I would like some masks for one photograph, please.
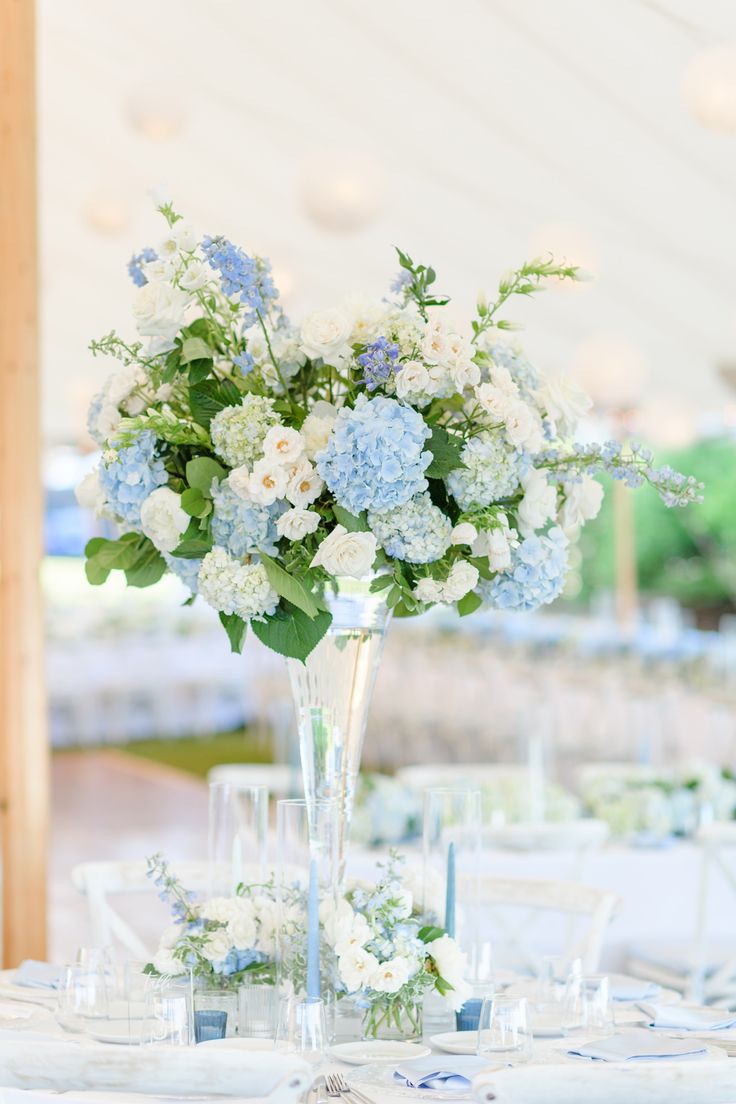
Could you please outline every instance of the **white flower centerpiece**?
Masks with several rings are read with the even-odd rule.
[[[376,884],[357,882],[351,884],[344,897],[323,903],[321,918],[328,944],[334,948],[337,960],[338,984],[363,1012],[363,1033],[366,1038],[389,1038],[416,1039],[422,1036],[422,1002],[431,991],[439,992],[453,1010],[459,1010],[471,992],[464,979],[467,961],[459,946],[442,928],[424,923],[407,880],[400,877],[399,864],[404,860],[393,850]]]
[[[469,615],[481,607],[526,611],[554,601],[564,587],[570,541],[599,508],[603,491],[595,477],[603,471],[634,486],[652,483],[668,505],[685,505],[700,496],[695,480],[653,465],[650,451],[636,446],[581,444],[575,440],[576,424],[591,402],[569,379],[544,377],[503,334],[514,326],[503,313],[512,296],[530,296],[548,280],[576,280],[578,268],[538,257],[502,278],[495,300],[479,297],[474,318],[459,321],[434,289],[435,271],[399,251],[400,274],[382,300],[350,300],[294,323],[283,313],[267,260],[249,255],[223,237],[200,237],[171,207],[164,203],[165,235],[157,250],[147,249],[130,260],[136,340],[110,333],[90,346],[94,354],[115,358],[119,365],[92,402],[88,428],[102,450],[101,464],[80,486],[80,500],[121,527],[118,539],[93,538],[87,546],[86,577],[97,586],[119,569],[132,587],[153,585],[168,570],[217,611],[234,650],[240,651],[248,625],[262,643],[288,658],[298,706],[318,706],[335,718],[342,745],[340,778],[325,779],[315,762],[305,772],[315,783],[306,797],[335,797],[341,802],[346,836],[367,711],[388,610],[405,618],[440,604]],[[359,588],[373,604],[360,625]],[[298,665],[311,664],[309,678],[300,677]]]

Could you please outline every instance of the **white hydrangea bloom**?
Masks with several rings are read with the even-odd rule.
[[[519,485],[519,458],[515,452],[510,450],[500,431],[486,431],[470,439],[463,447],[461,458],[466,467],[451,472],[447,480],[448,486],[461,509],[467,509],[472,505],[487,506],[500,499],[514,494]]]
[[[265,570],[261,564],[242,564],[233,558],[222,547],[216,546],[203,558],[198,577],[199,592],[205,601],[215,609],[226,614],[237,614],[246,620],[272,614],[278,604],[278,595],[269,583]]]
[[[263,456],[263,443],[268,430],[279,422],[279,417],[274,410],[272,399],[254,394],[246,394],[243,399],[240,406],[229,406],[218,412],[212,420],[210,427],[210,432],[215,453],[233,468],[245,465],[250,467]]]

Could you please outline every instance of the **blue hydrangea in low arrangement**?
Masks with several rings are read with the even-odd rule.
[[[220,235],[201,236],[168,203],[159,208],[164,224],[162,240],[137,252],[129,264],[137,338],[127,339],[114,331],[92,344],[92,352],[118,360],[116,370],[92,401],[90,432],[103,451],[100,466],[79,487],[79,500],[121,527],[117,540],[93,539],[87,549],[87,578],[96,585],[120,568],[130,585],[151,586],[168,570],[181,578],[191,593],[217,610],[234,649],[240,650],[248,624],[263,643],[286,656],[305,660],[332,622],[325,595],[339,577],[367,578],[397,615],[413,616],[440,602],[466,615],[482,606],[529,611],[554,600],[564,587],[569,545],[600,507],[602,489],[595,476],[606,473],[632,487],[649,482],[669,507],[699,501],[701,487],[694,479],[655,465],[648,449],[616,442],[578,444],[576,427],[591,407],[589,399],[569,377],[547,376],[504,338],[512,325],[505,312],[512,298],[535,293],[548,280],[576,280],[576,267],[539,257],[504,276],[493,300],[479,296],[475,315],[463,324],[448,316],[446,296],[437,293],[435,271],[399,251],[400,272],[387,293],[367,301],[349,299],[294,322],[283,313],[268,263]]]

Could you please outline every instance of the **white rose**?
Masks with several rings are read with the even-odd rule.
[[[413,395],[428,392],[430,385],[430,377],[426,367],[420,362],[413,359],[404,363],[396,373],[395,379],[396,393],[400,399],[408,399]]]
[[[149,283],[137,290],[132,308],[138,332],[144,336],[159,336],[173,339],[182,327],[189,298],[188,293],[164,283]]]
[[[319,526],[320,516],[318,512],[300,508],[293,508],[280,515],[276,522],[276,528],[280,537],[285,537],[291,541],[301,540],[307,535],[315,532]]]
[[[243,912],[228,923],[227,930],[228,939],[231,945],[241,950],[255,947],[256,937],[256,925],[253,915]]]
[[[445,366],[440,364],[431,364],[428,369],[428,378],[427,393],[432,396],[447,393],[450,379],[449,374]]]
[[[390,960],[378,965],[371,976],[369,986],[378,992],[393,993],[398,992],[409,979],[411,975],[411,963],[405,956],[396,956]]]
[[[479,403],[493,421],[501,423],[505,421],[507,411],[511,400],[508,394],[490,382],[486,382],[477,387],[475,394]]]
[[[336,899],[332,896],[327,896],[322,900],[319,910],[319,917],[324,929],[325,938],[329,945],[334,946],[348,938],[352,931],[354,925],[355,913],[351,905],[343,896]]]
[[[449,354],[449,337],[442,323],[438,318],[429,322],[422,346],[423,359],[430,364],[442,364]]]
[[[518,518],[521,532],[526,535],[543,526],[547,520],[553,520],[556,516],[556,488],[548,482],[546,474],[542,470],[533,469],[521,480],[524,494],[518,509]]]
[[[479,579],[478,569],[473,565],[463,560],[454,563],[450,571],[448,577],[442,588],[443,598],[446,602],[455,602],[460,600],[477,586]]]
[[[461,522],[452,529],[451,536],[451,545],[467,545],[472,546],[478,537],[478,531],[473,523],[467,522]]]
[[[300,336],[301,349],[311,358],[321,358],[329,362],[347,352],[351,329],[351,322],[344,312],[336,308],[326,310],[313,313],[306,318],[302,324]]]
[[[377,300],[363,299],[356,297],[351,297],[344,302],[344,312],[351,320],[351,326],[350,343],[368,344],[375,339],[379,332],[379,324],[386,315],[386,305]]]
[[[207,900],[202,906],[200,911],[202,918],[220,923],[227,923],[237,914],[237,898],[233,897],[226,897],[222,896]]]
[[[100,482],[99,467],[87,473],[75,489],[75,496],[78,503],[82,508],[93,510],[97,517],[101,517],[104,511],[106,503],[105,493]]]
[[[364,947],[367,942],[371,939],[373,934],[369,925],[365,918],[362,914],[356,913],[353,918],[352,926],[349,933],[336,943],[335,950],[338,956],[348,955],[357,949]]]
[[[332,576],[350,576],[361,579],[369,572],[375,559],[377,550],[377,541],[374,535],[368,532],[349,532],[343,525],[337,525],[321,543],[310,566],[321,566]]]
[[[248,489],[253,500],[263,505],[270,505],[279,498],[284,497],[288,480],[288,474],[282,465],[271,460],[263,458],[255,462],[248,484]]]
[[[531,452],[537,452],[543,447],[544,437],[541,420],[538,413],[528,404],[520,399],[511,399],[507,404],[504,416],[505,430],[509,441],[514,447],[523,448]]]
[[[546,379],[537,393],[537,398],[541,406],[555,423],[558,432],[562,435],[573,435],[578,422],[592,407],[592,400],[582,388],[571,378],[563,375],[557,375]]]
[[[131,364],[122,367],[111,374],[106,383],[104,389],[106,400],[116,406],[120,406],[125,400],[129,399],[134,390],[144,387],[149,383],[148,378],[140,365]],[[128,407],[128,412],[132,414],[141,412]]]
[[[451,360],[449,366],[450,376],[457,391],[462,392],[467,388],[475,387],[480,382],[480,368],[471,360],[467,359]]]
[[[177,924],[171,924],[165,929],[160,938],[159,945],[161,949],[171,950],[177,944],[183,933],[182,927]]]
[[[190,522],[190,518],[181,507],[181,496],[167,486],[156,488],[141,504],[141,529],[159,551],[172,552],[178,545],[182,536]]]
[[[563,529],[576,529],[597,516],[601,506],[604,494],[602,485],[590,475],[583,475],[581,482],[569,485],[566,490],[566,498],[558,516]]]
[[[420,601],[424,603],[435,603],[443,601],[443,589],[441,583],[431,578],[427,577],[419,580],[413,592],[415,597]]]
[[[201,953],[209,962],[219,962],[226,958],[232,948],[233,944],[227,929],[218,929],[208,935],[207,939],[203,943],[201,947]]]
[[[294,506],[306,507],[316,500],[322,492],[325,484],[315,468],[307,460],[290,469],[286,490],[286,497]]]
[[[377,957],[361,948],[354,948],[338,959],[338,967],[340,975],[347,988],[348,992],[354,992],[364,987],[372,984],[372,979],[379,968]]]
[[[195,259],[190,262],[185,270],[179,278],[180,286],[189,292],[194,292],[206,286],[212,280],[212,271],[206,263]]]
[[[305,452],[308,458],[312,459],[326,447],[337,416],[337,407],[323,400],[319,400],[314,405],[304,421],[301,430]]]
[[[144,263],[141,267],[144,276],[149,283],[158,283],[170,281],[174,277],[176,265],[171,261],[163,258],[156,258],[155,260]]]
[[[292,428],[278,425],[268,430],[263,442],[264,457],[269,460],[286,465],[293,464],[300,458],[303,452],[304,444],[300,432]]]
[[[252,496],[250,490],[250,481],[251,473],[247,465],[242,465],[231,470],[227,478],[227,482],[236,495],[245,501],[252,501]]]
[[[518,387],[509,370],[506,366],[494,364],[491,368],[489,374],[492,385],[510,398],[518,397],[519,392]]]
[[[164,948],[159,950],[154,956],[151,963],[159,974],[169,976],[177,976],[184,973],[186,969],[184,965],[177,959],[173,957],[169,950]]]

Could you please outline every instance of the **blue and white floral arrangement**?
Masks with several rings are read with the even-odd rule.
[[[312,314],[295,326],[282,311],[268,261],[247,254],[223,237],[200,237],[167,203],[159,208],[167,228],[158,249],[144,249],[128,266],[136,289],[132,309],[138,337],[130,342],[112,331],[90,348],[120,363],[90,406],[89,431],[102,450],[101,464],[79,487],[79,501],[120,524],[119,540],[94,539],[88,543],[86,571],[91,584],[100,584],[117,568],[132,586],[150,586],[169,570],[219,613],[234,650],[240,650],[247,625],[264,644],[284,655],[305,659],[330,626],[324,591],[337,576],[369,577],[397,615],[413,616],[440,602],[468,615],[482,605],[526,611],[554,601],[564,587],[570,538],[599,511],[603,491],[595,476],[603,471],[633,487],[648,481],[671,507],[698,500],[701,488],[694,479],[654,465],[648,449],[575,443],[576,425],[592,404],[567,377],[546,378],[501,336],[515,326],[501,314],[511,297],[535,294],[547,279],[576,280],[578,268],[538,258],[503,277],[494,301],[480,297],[469,324],[457,323],[434,288],[435,272],[399,251],[400,274],[386,299],[353,300]]]

